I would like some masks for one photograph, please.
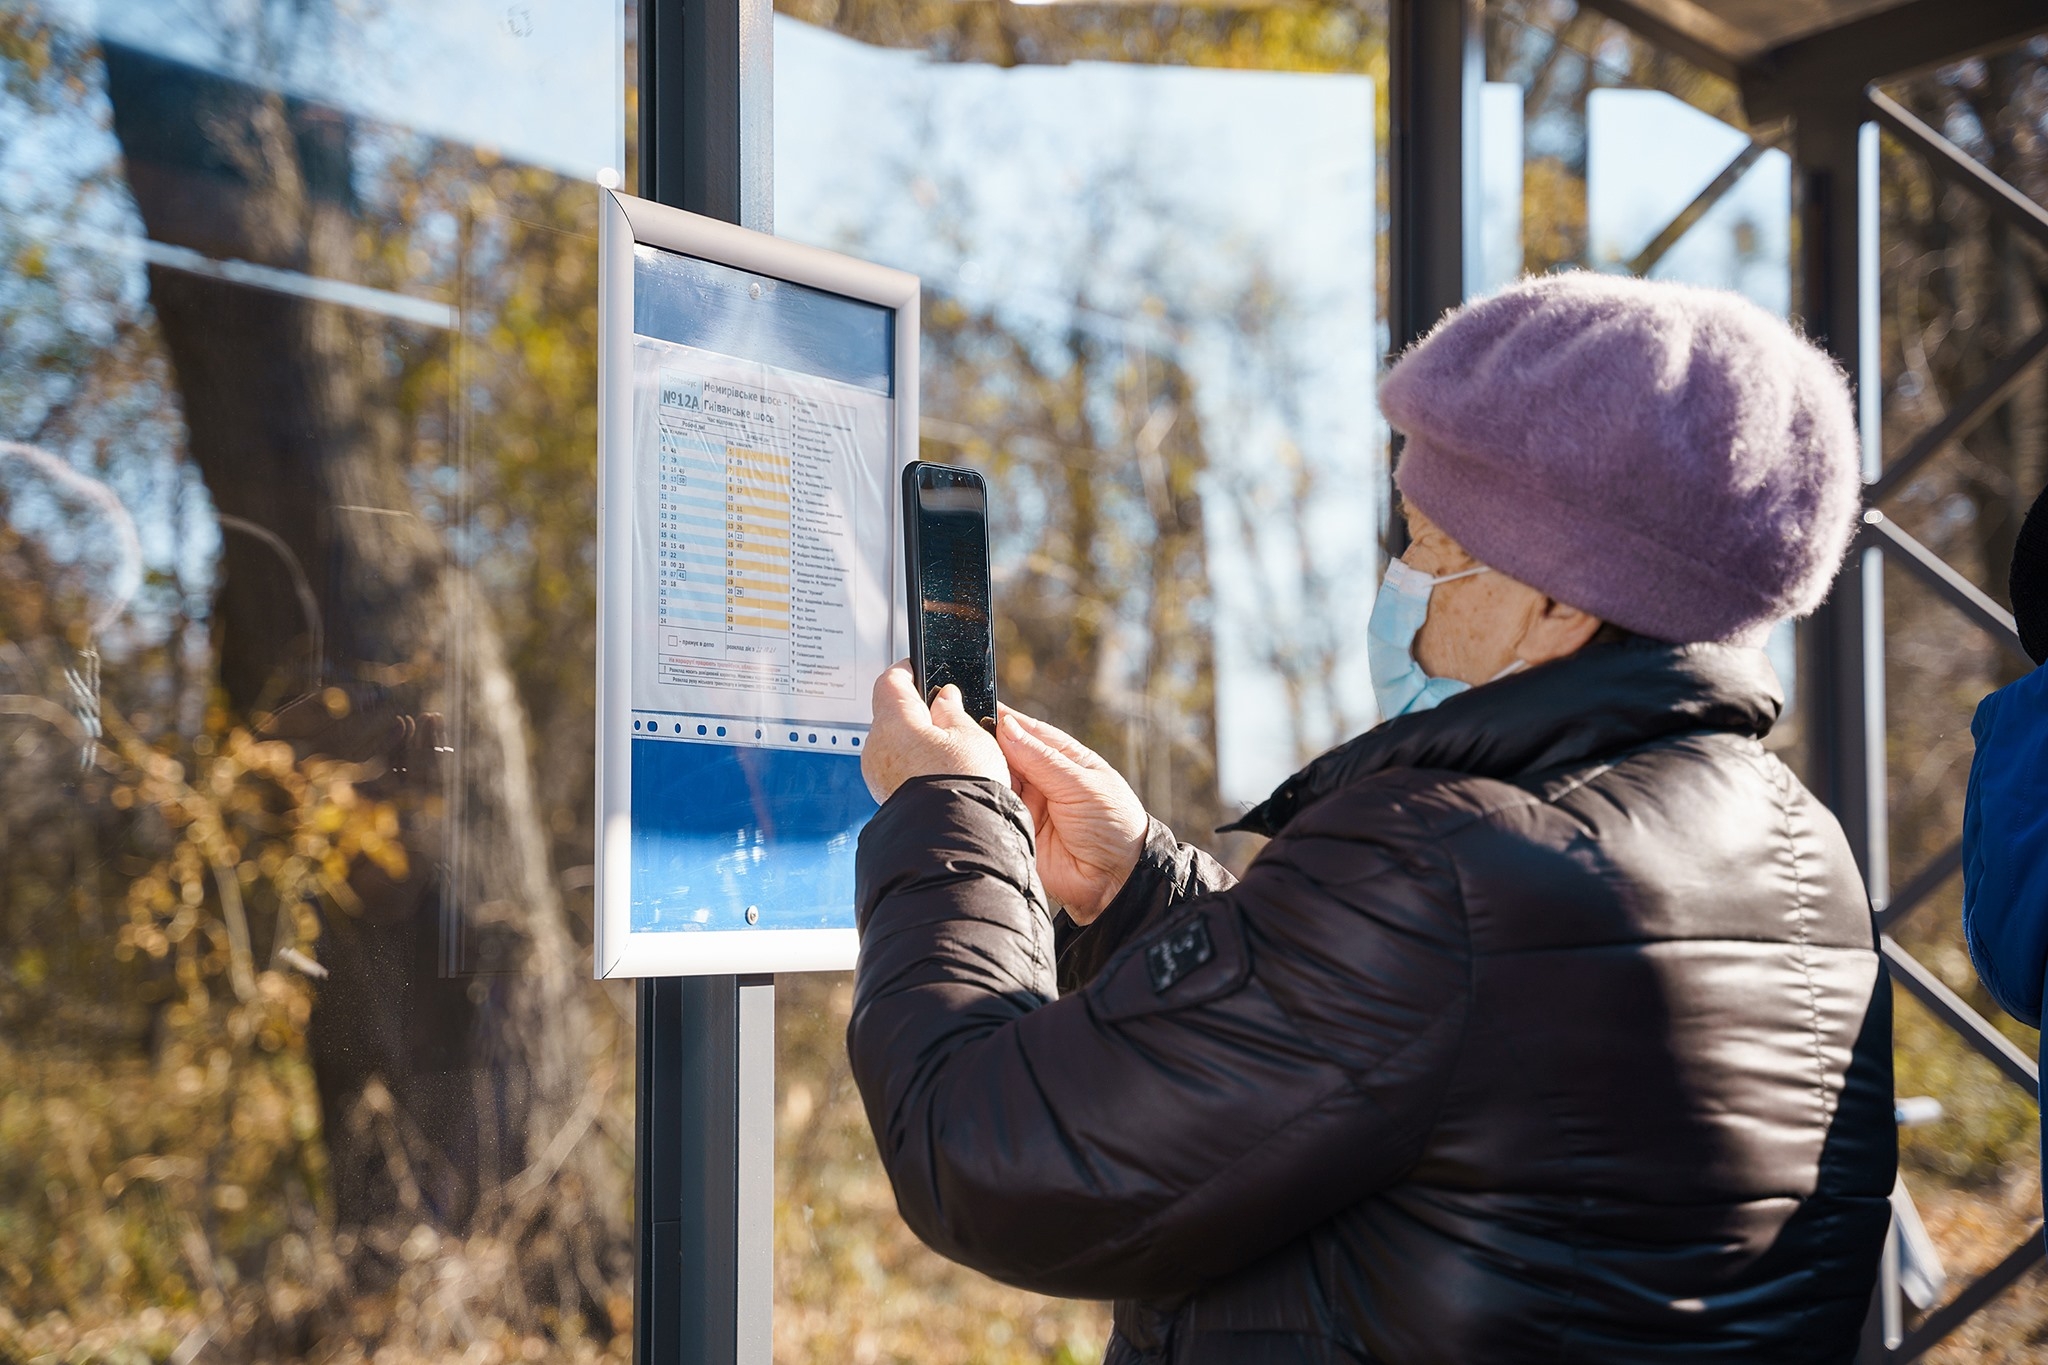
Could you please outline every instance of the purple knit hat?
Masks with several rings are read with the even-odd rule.
[[[1759,644],[1775,621],[1808,613],[1820,603],[1854,533],[1860,490],[1858,436],[1845,380],[1831,360],[1773,315],[1734,293],[1612,275],[1576,272],[1530,278],[1452,312],[1394,365],[1380,389],[1381,410],[1408,439],[1396,476],[1400,490],[1477,559],[1561,601],[1637,633],[1668,641]]]

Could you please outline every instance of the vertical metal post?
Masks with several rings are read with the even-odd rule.
[[[1426,334],[1438,319],[1465,298],[1468,271],[1479,263],[1478,103],[1484,78],[1483,11],[1481,0],[1391,0],[1389,23],[1390,344],[1395,355]],[[1386,532],[1390,554],[1405,549],[1405,527],[1390,515]],[[1394,506],[1390,485],[1386,507]]]
[[[1811,785],[1840,821],[1874,896],[1888,895],[1885,802],[1881,569],[1868,552],[1851,553],[1823,607],[1802,627],[1801,668]],[[1879,382],[1877,374],[1858,374],[1867,352],[1862,333],[1869,281],[1861,268],[1866,201],[1860,185],[1868,160],[1861,147],[1861,100],[1831,93],[1798,112],[1794,129],[1801,313],[1808,333],[1859,380],[1859,391]]]
[[[1875,140],[1865,133],[1861,92],[1828,90],[1796,112],[1793,137],[1801,315],[1807,330],[1857,381],[1866,483],[1879,472],[1877,366]],[[1876,906],[1889,896],[1882,558],[1877,548],[1852,550],[1822,608],[1800,628],[1801,685],[1809,751],[1809,781],[1841,823]],[[1888,1358],[1899,1337],[1900,1293],[1894,1235],[1889,1235],[1857,1357],[1858,1365],[1874,1365]]]
[[[774,1113],[772,976],[647,979],[638,984],[637,1034],[635,1365],[768,1365],[771,1357]],[[639,0],[641,196],[766,232],[772,230],[772,12],[770,0]]]

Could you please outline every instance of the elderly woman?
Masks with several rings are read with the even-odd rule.
[[[1783,702],[1760,643],[1773,623],[1816,607],[1849,542],[1857,502],[1856,437],[1843,379],[1828,360],[1767,314],[1730,294],[1584,274],[1532,279],[1454,313],[1391,370],[1381,401],[1407,443],[1398,474],[1412,540],[1375,600],[1367,650],[1385,722],[1315,760],[1238,823],[1271,839],[1240,881],[1153,821],[1103,760],[1049,725],[1009,712],[991,738],[945,693],[925,707],[900,665],[878,681],[865,771],[884,803],[858,850],[861,950],[848,1048],[904,1218],[933,1248],[992,1276],[1051,1294],[1118,1299],[1109,1362],[1849,1361],[1871,1297],[1895,1166],[1888,1001],[1862,882],[1837,822],[1761,744]]]

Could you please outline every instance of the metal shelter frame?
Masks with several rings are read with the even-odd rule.
[[[1797,284],[1806,331],[1856,376],[1875,372],[1877,130],[1881,128],[2026,235],[2048,247],[2048,214],[1874,88],[1875,81],[1997,49],[2048,29],[2042,0],[1908,0],[1768,47],[1714,13],[1713,0],[1580,0],[1670,51],[1737,83],[1753,123],[1789,121],[1798,232]],[[635,1365],[768,1365],[772,1291],[773,1144],[773,977],[643,980],[638,986]],[[1956,844],[1893,892],[1886,863],[1882,564],[1894,562],[2007,647],[2019,649],[2011,615],[1873,507],[1827,604],[1803,629],[1800,649],[1813,785],[1842,822],[1870,889],[1883,956],[1895,979],[2011,1081],[2039,1093],[2036,1064],[1901,948],[1889,932],[1961,868]],[[1477,266],[1477,102],[1484,75],[1484,0],[1389,0],[1390,342],[1397,353],[1470,293]],[[772,230],[772,14],[769,0],[639,0],[640,194],[760,230]],[[1888,1253],[1862,1361],[1914,1361],[2044,1257],[2038,1231],[1903,1335],[1896,1252]],[[2048,326],[2009,353],[1987,379],[1886,463],[1866,423],[1866,499],[1874,505],[1993,411],[2048,346]],[[1629,265],[1646,273],[1764,153],[1762,141],[1743,150]]]
[[[1887,561],[1906,571],[2031,668],[2011,614],[1874,507],[1941,450],[1966,435],[2005,401],[2029,367],[2048,347],[2048,325],[2002,357],[1991,373],[1888,461],[1872,450],[1868,504],[1856,545],[1866,593],[1877,594],[1876,567]],[[1894,979],[1969,1046],[2038,1100],[2040,1080],[2037,1064],[1903,948],[1890,932],[1962,868],[1960,836],[1893,894],[1879,895],[1872,877],[1874,914],[1882,955]],[[2048,249],[2048,214],[1875,87],[1865,87],[1859,102],[1870,144],[1881,127],[1938,175],[1978,196],[1990,209]],[[1995,1265],[1934,1311],[1909,1335],[1902,1333],[1895,1247],[1888,1256],[1880,1289],[1881,1337],[1872,1358],[1902,1362],[1916,1359],[1959,1327],[2047,1254],[2038,1226]],[[1875,737],[1868,783],[1880,819],[1887,790],[1880,680],[1875,687],[1880,706],[1863,720]],[[1861,665],[1867,675],[1883,670],[1882,596],[1873,612],[1866,607]],[[1866,232],[1865,251],[1876,250],[1874,223]],[[1882,842],[1874,846],[1873,865],[1883,862]]]
[[[637,982],[634,1365],[769,1365],[772,1351],[774,1160],[774,979],[772,975],[644,979]],[[772,10],[770,0],[639,0],[639,194],[646,198],[764,232],[772,231]]]

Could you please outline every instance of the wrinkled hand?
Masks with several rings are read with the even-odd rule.
[[[1003,752],[989,732],[966,713],[959,688],[950,685],[940,690],[928,707],[919,695],[907,660],[898,662],[878,677],[872,693],[873,723],[863,746],[861,765],[865,781],[878,802],[884,801],[907,780],[919,776],[952,775],[983,777],[1011,786],[1011,777]]]
[[[1039,876],[1048,894],[1061,903],[1077,923],[1088,924],[1111,903],[1139,862],[1149,827],[1149,818],[1132,787],[1094,752],[1056,727],[1002,706],[996,734],[1012,775],[1012,785],[1025,802],[1035,825]]]

